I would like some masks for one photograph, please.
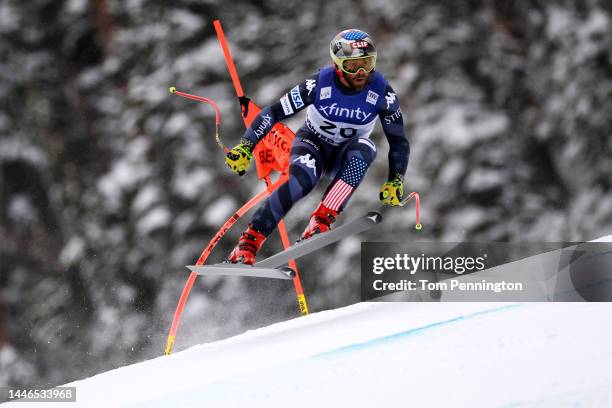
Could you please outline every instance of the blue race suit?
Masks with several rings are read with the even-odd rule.
[[[352,90],[341,83],[333,66],[329,66],[295,86],[275,103],[262,110],[242,136],[255,144],[270,131],[274,124],[307,108],[306,121],[298,131],[291,147],[289,177],[288,181],[276,190],[255,213],[252,220],[252,227],[267,237],[296,202],[309,193],[324,174],[332,179],[322,199],[323,205],[335,211],[341,211],[346,205],[353,191],[358,187],[376,156],[376,146],[369,137],[375,125],[376,118],[380,117],[382,127],[389,144],[389,179],[404,175],[408,164],[409,152],[409,143],[404,133],[402,114],[397,96],[385,78],[378,71],[373,71],[366,86],[360,91]]]

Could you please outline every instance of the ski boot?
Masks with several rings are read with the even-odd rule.
[[[254,265],[256,258],[256,254],[266,239],[264,235],[252,228],[252,224],[249,224],[247,229],[242,234],[236,246],[230,254],[226,262],[237,263],[242,263],[250,265]]]
[[[316,234],[317,234],[331,230],[331,226],[335,221],[340,212],[325,207],[321,202],[316,210],[312,213],[310,221],[308,225],[302,235],[299,241],[302,241],[311,237]]]

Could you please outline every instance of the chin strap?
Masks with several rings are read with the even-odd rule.
[[[343,77],[343,72],[334,62],[334,68],[337,75],[341,78]]]

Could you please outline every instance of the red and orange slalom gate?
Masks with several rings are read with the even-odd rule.
[[[293,279],[294,286],[297,297],[298,304],[300,311],[302,315],[308,315],[308,308],[307,303],[301,282],[299,278],[297,266],[295,260],[290,260],[289,265],[295,272],[295,276]],[[282,243],[284,248],[287,248],[291,246],[286,228],[284,221],[281,219],[277,227],[281,238]],[[265,180],[267,188],[270,193],[276,189],[270,180],[269,176],[266,176]]]
[[[288,172],[290,147],[295,136],[291,129],[281,123],[276,123],[270,131],[257,146],[253,153],[256,161],[258,177],[266,182],[267,190],[272,192],[279,186],[273,187],[278,183],[271,184],[270,173],[274,170],[284,175]],[[245,97],[235,65],[219,20],[214,20],[213,23],[237,96],[240,102],[244,123],[248,128],[261,109],[249,99]],[[296,263],[292,260],[288,263],[295,272],[293,282],[301,314],[308,315],[308,309]],[[278,229],[284,249],[292,246],[283,220],[278,224]]]
[[[266,182],[266,189],[262,191],[252,198],[230,217],[210,241],[198,259],[195,265],[203,265],[217,244],[225,234],[237,221],[241,217],[267,197],[288,180],[289,151],[294,135],[292,131],[282,123],[277,123],[269,133],[258,145],[254,152],[258,177]],[[261,109],[249,99],[245,97],[219,21],[215,19],[214,24],[236,92],[241,104],[243,118],[245,126],[249,126]],[[195,272],[191,272],[179,299],[173,318],[164,353],[168,356],[172,352],[183,311],[197,275]],[[171,86],[170,92],[182,97],[210,104],[216,110],[216,141],[226,154],[230,149],[222,143],[220,137],[220,112],[216,103],[210,99],[180,91]],[[296,272],[293,280],[300,312],[303,316],[308,314],[308,307],[295,260],[290,260],[289,265]],[[278,229],[284,249],[292,246],[283,220],[278,225]],[[282,173],[275,182],[271,182],[270,173],[274,170]]]
[[[198,259],[196,265],[203,265],[214,248],[229,229],[234,225],[236,221],[252,208],[270,195],[271,191],[273,191],[285,182],[289,176],[283,174],[278,180],[252,198],[230,217],[210,241]],[[191,272],[181,294],[173,319],[167,341],[165,352],[166,355],[171,354],[182,313],[191,290],[197,276],[196,272]]]

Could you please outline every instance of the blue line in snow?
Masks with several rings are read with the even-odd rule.
[[[454,318],[433,323],[383,337],[373,339],[363,342],[341,347],[337,349],[328,351],[323,353],[311,356],[310,358],[315,358],[327,356],[331,354],[353,351],[359,349],[371,346],[375,344],[379,344],[395,340],[399,338],[416,334],[441,326],[472,318],[478,317],[484,315],[496,313],[515,308],[524,306],[526,304],[513,304],[476,312],[469,314],[459,316]]]

